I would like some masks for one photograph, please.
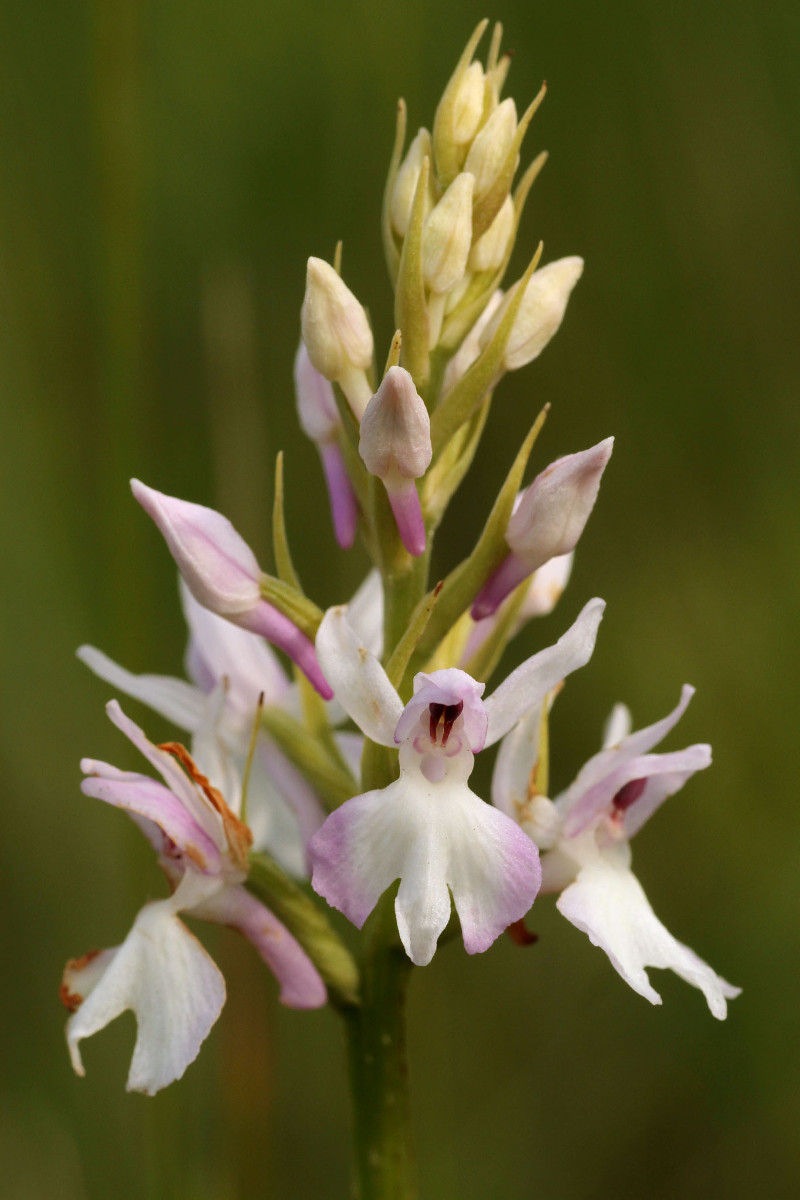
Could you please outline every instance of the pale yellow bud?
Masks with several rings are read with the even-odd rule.
[[[303,340],[313,366],[327,379],[337,382],[350,368],[367,369],[372,365],[373,338],[365,310],[333,268],[323,260],[311,256],[308,261],[306,288],[301,314]]]
[[[528,363],[538,356],[558,330],[563,319],[569,297],[583,270],[583,259],[573,256],[557,260],[534,272],[528,283],[504,353],[503,370],[514,370]],[[517,288],[517,283],[508,293],[505,300],[482,335],[482,347],[486,346],[493,336]]]
[[[469,143],[477,132],[483,114],[485,81],[484,71],[480,63],[474,60],[466,69],[459,80],[452,104],[451,115],[451,136],[456,145],[460,146]]]
[[[470,173],[463,173],[458,175],[425,221],[422,234],[422,263],[425,282],[431,291],[440,294],[448,292],[463,276],[469,256],[472,232],[472,206],[474,179]]]
[[[423,476],[431,461],[430,419],[425,404],[418,394],[411,375],[403,368],[394,365],[387,372],[377,392],[371,399],[361,420],[359,452],[370,473],[382,479],[396,475],[408,479],[415,479]]]
[[[514,234],[515,218],[514,202],[508,194],[491,225],[472,247],[469,258],[469,266],[472,271],[496,271],[502,264]]]
[[[475,197],[478,201],[489,191],[511,149],[517,129],[517,116],[515,104],[511,98],[507,98],[496,108],[475,138],[469,150],[463,169],[475,175]]]
[[[390,214],[393,228],[402,238],[406,235],[423,160],[431,157],[431,138],[427,129],[421,128],[412,142],[399,168],[392,193]]]

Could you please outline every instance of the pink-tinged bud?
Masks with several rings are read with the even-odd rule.
[[[334,530],[338,544],[344,549],[350,548],[355,540],[358,512],[355,496],[338,441],[341,422],[331,383],[322,376],[311,363],[305,344],[301,341],[295,360],[294,375],[299,420],[304,432],[317,446],[321,459],[330,501]]]
[[[596,500],[602,474],[612,452],[614,438],[608,438],[591,449],[558,459],[539,474],[519,498],[505,535],[511,552],[489,579],[477,596],[471,611],[474,620],[489,616],[513,589],[548,560],[569,553],[577,544]]]
[[[390,213],[393,227],[400,236],[404,238],[407,232],[415,194],[423,161],[426,157],[431,161],[432,155],[430,134],[427,129],[421,128],[412,142],[398,170],[392,193]],[[432,200],[428,199],[428,205],[432,208]]]
[[[569,297],[583,270],[583,259],[573,256],[557,260],[534,272],[529,281],[506,347],[503,360],[503,370],[515,370],[527,364],[538,356],[558,330],[563,319]],[[484,333],[482,343],[484,348],[493,336],[519,284],[510,289],[503,304]]]
[[[444,294],[457,284],[464,274],[470,250],[472,234],[472,205],[474,178],[470,173],[462,173],[457,176],[426,220],[423,228],[422,239],[422,265],[425,282],[429,289],[438,294]]]
[[[517,129],[517,114],[514,102],[511,98],[507,98],[496,108],[473,141],[464,164],[464,171],[469,172],[475,176],[475,187],[474,192],[476,201],[481,199],[488,193],[507,157],[511,149]]]
[[[490,226],[473,245],[470,254],[468,264],[472,271],[495,271],[500,267],[504,260],[514,233],[515,219],[515,211],[513,201],[509,194],[505,200]]]
[[[431,461],[430,419],[424,403],[417,393],[412,377],[404,368],[395,366],[390,368],[366,409],[361,422],[359,452],[369,471],[384,482],[403,544],[410,554],[417,556],[425,550],[425,532],[419,499],[414,481],[425,473]]]
[[[131,488],[134,496],[159,528],[189,590],[202,606],[244,628],[261,635],[284,651],[305,673],[310,681],[325,698],[330,698],[332,693],[318,666],[313,645],[291,621],[261,597],[260,582],[263,574],[252,551],[226,518],[210,508],[165,495],[133,478]]]
[[[312,364],[327,380],[340,383],[356,416],[360,417],[372,392],[365,374],[372,364],[373,338],[365,310],[333,268],[323,260],[312,257],[308,259],[306,289],[301,312],[302,336]]]

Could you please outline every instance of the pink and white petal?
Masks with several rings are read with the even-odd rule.
[[[199,722],[203,701],[202,695],[195,686],[177,678],[148,674],[134,674],[124,669],[93,646],[83,645],[77,651],[77,656],[93,673],[116,689],[141,702],[185,731],[193,732]]]
[[[575,622],[556,644],[534,655],[512,672],[485,702],[489,723],[486,745],[491,745],[505,735],[522,716],[541,701],[548,693],[569,674],[588,662],[594,649],[598,628],[605,606],[603,599],[595,598],[587,603]]]
[[[222,820],[219,814],[194,786],[170,754],[151,743],[142,730],[123,713],[117,701],[112,700],[106,706],[106,711],[110,719],[129,739],[162,775],[168,787],[183,804],[194,819],[222,851],[227,843]]]
[[[515,821],[519,821],[522,808],[528,800],[532,772],[538,760],[542,709],[542,701],[523,717],[502,740],[495,762],[492,778],[491,790],[492,802],[496,808]]]
[[[190,633],[190,648],[191,674],[203,690],[210,691],[214,685],[227,677],[229,705],[246,721],[251,721],[260,693],[264,692],[266,704],[279,703],[288,688],[288,680],[275,653],[261,637],[219,616],[200,605],[181,579],[180,584],[181,603]]]
[[[191,915],[234,928],[252,943],[260,956],[274,974],[280,986],[280,1001],[287,1006],[299,1009],[317,1008],[327,1003],[327,991],[320,975],[304,950],[286,928],[262,903],[240,886],[232,886],[225,889],[193,910]]]
[[[380,663],[362,642],[358,634],[348,621],[346,605],[328,609],[321,623],[316,640],[317,653],[321,667],[334,692],[336,698],[348,714],[372,741],[387,746],[394,746],[394,732],[403,710],[403,704]]]
[[[312,868],[312,887],[333,907],[344,913],[357,928],[361,928],[383,893],[401,875],[406,857],[413,848],[419,831],[406,812],[406,788],[401,779],[382,790],[371,791],[350,799],[329,815],[309,844],[308,850]]]
[[[145,905],[123,944],[92,959],[87,965],[72,964],[64,978],[72,1002],[80,1004],[67,1023],[67,1039],[74,1068],[79,1075],[84,1073],[78,1043],[100,1030],[128,1008],[134,1012],[137,1022],[137,1038],[126,1088],[153,1094],[180,1077],[197,1055],[201,1045],[219,1015],[225,1000],[224,977],[201,945],[175,915],[175,896]]]
[[[223,796],[228,806],[235,815],[240,815],[242,782],[238,767],[223,736],[223,719],[226,703],[226,683],[223,679],[205,698],[204,710],[198,727],[192,739],[191,754],[199,770]]]
[[[126,779],[109,778],[99,774],[91,774],[81,782],[81,789],[85,794],[142,817],[155,824],[202,872],[215,874],[222,869],[222,861],[219,848],[168,787],[143,775]],[[94,762],[93,766],[103,766]]]
[[[661,1004],[661,997],[651,985],[645,968],[649,966],[672,970],[689,983],[703,991],[712,1015],[723,1020],[727,1011],[726,1000],[733,998],[741,992],[719,976],[690,949],[677,941],[656,917],[638,881],[631,871],[604,857],[581,869],[575,882],[564,891],[557,902],[557,907],[568,920],[589,936],[591,942],[605,951],[615,969],[634,990],[654,1004]]]
[[[509,925],[525,916],[537,895],[541,881],[541,869],[537,847],[513,820],[463,788],[456,804],[452,804],[447,826],[449,862],[447,877],[461,924],[465,950],[470,954],[484,952]]]
[[[305,778],[270,739],[262,736],[258,743],[251,773],[248,803],[248,821],[254,836],[254,848],[267,848],[296,878],[308,875],[307,844],[325,820],[326,812],[317,794]]]
[[[642,792],[624,813],[623,827],[627,837],[632,837],[666,799],[680,789],[695,772],[711,764],[711,749],[709,745],[697,744],[684,750],[663,754],[644,754],[636,758],[612,757],[610,763],[612,769],[580,795],[576,792],[564,824],[564,833],[567,838],[576,836],[589,826],[601,813],[610,810],[615,797],[627,785],[639,780],[645,781]]]

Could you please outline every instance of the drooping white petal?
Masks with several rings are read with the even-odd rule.
[[[594,648],[598,628],[605,606],[604,600],[596,598],[587,603],[572,626],[556,643],[528,659],[512,672],[485,702],[489,721],[486,745],[491,745],[505,735],[518,720],[569,674],[589,661]]]
[[[379,661],[363,644],[348,620],[346,605],[328,609],[321,623],[316,640],[316,646],[319,663],[339,702],[347,713],[373,742],[394,747],[394,732],[403,710],[403,704]]]
[[[411,960],[422,966],[432,959],[438,939],[450,917],[450,889],[462,924],[465,947],[470,954],[485,950],[508,925],[526,914],[539,887],[538,855],[532,842],[507,817],[485,804],[461,782],[428,783],[419,772],[408,771],[386,788],[353,798],[330,815],[309,846],[313,867],[312,886],[360,928],[384,891],[399,877],[401,882],[395,905],[400,937]]]
[[[183,1075],[216,1020],[226,999],[224,977],[203,948],[175,914],[177,893],[172,898],[144,905],[124,943],[83,965],[81,960],[68,966],[64,981],[71,1005],[80,1004],[67,1024],[67,1039],[74,1068],[79,1075],[84,1073],[79,1047],[80,1041],[99,1031],[128,1008],[134,1012],[137,1022],[137,1038],[126,1088],[152,1094]]]
[[[626,866],[617,864],[611,856],[603,855],[579,871],[576,881],[560,895],[557,906],[564,916],[589,936],[592,943],[605,951],[615,969],[632,988],[654,1004],[661,1004],[661,998],[651,985],[645,968],[649,966],[672,970],[689,983],[703,991],[712,1015],[724,1020],[727,1010],[726,1001],[738,995],[740,991],[719,976],[690,949],[677,941],[656,917],[637,879]]]
[[[287,1006],[299,1009],[318,1008],[327,1002],[327,992],[321,977],[306,953],[286,928],[262,903],[240,886],[231,886],[217,893],[209,900],[192,910],[195,916],[234,928],[250,941],[274,974],[280,986],[280,1001]]]
[[[185,731],[193,732],[199,722],[203,705],[203,697],[196,687],[180,679],[152,674],[136,674],[126,670],[93,646],[83,645],[77,651],[77,657],[96,675],[127,695],[140,701]],[[214,618],[225,624],[222,618]]]

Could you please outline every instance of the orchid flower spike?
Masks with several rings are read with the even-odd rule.
[[[260,584],[263,574],[252,551],[227,518],[207,507],[168,496],[133,479],[130,486],[134,496],[158,526],[189,590],[203,607],[264,638],[282,650],[297,664],[324,699],[330,699],[332,692],[319,667],[312,643],[289,619],[261,597]]]
[[[510,552],[484,585],[474,601],[471,613],[475,621],[491,615],[508,595],[525,579],[551,559],[568,554],[577,544],[596,501],[603,472],[611,455],[614,439],[610,437],[588,450],[563,457],[552,463],[534,479],[533,483],[519,495],[505,535]]]
[[[120,692],[132,696],[192,736],[191,753],[198,766],[238,814],[236,798],[250,748],[254,716],[261,696],[267,705],[291,710],[296,702],[293,688],[273,651],[263,639],[200,606],[181,579],[181,601],[189,632],[186,668],[190,681],[165,676],[131,673],[93,646],[80,646],[77,656],[98,676]],[[312,787],[265,732],[259,729],[251,762],[247,793],[248,819],[256,850],[269,852],[291,875],[301,877],[307,873],[306,844],[325,818],[321,802]]]
[[[179,745],[154,746],[113,700],[107,707],[108,716],[159,772],[164,783],[93,760],[83,759],[83,792],[128,812],[153,846],[173,892],[169,898],[146,903],[123,944],[69,961],[65,970],[60,996],[72,1013],[67,1024],[67,1040],[75,1072],[84,1075],[79,1044],[129,1008],[137,1018],[138,1030],[127,1088],[152,1094],[182,1076],[219,1015],[225,999],[224,977],[201,945],[178,918],[180,912],[235,928],[249,939],[280,982],[282,1002],[294,1008],[317,1008],[326,1002],[326,986],[303,949],[275,916],[243,887],[252,835]]]
[[[631,867],[630,839],[666,799],[680,790],[693,774],[711,764],[710,746],[699,743],[680,751],[658,754],[650,753],[680,719],[695,690],[685,684],[678,706],[664,720],[631,734],[629,712],[623,705],[617,705],[607,726],[603,749],[586,763],[571,786],[553,802],[530,789],[531,771],[538,757],[538,733],[541,711],[532,713],[505,738],[496,762],[492,790],[494,805],[515,818],[543,852],[543,891],[561,891],[557,906],[564,916],[606,952],[614,968],[635,991],[656,1005],[662,999],[649,982],[646,966],[670,969],[703,992],[713,1016],[724,1020],[728,1001],[740,993],[683,944],[677,941],[657,919]]]
[[[395,906],[399,935],[409,957],[420,966],[428,963],[450,918],[452,894],[468,954],[485,951],[508,925],[524,916],[537,894],[540,880],[539,858],[514,821],[485,803],[467,787],[476,753],[497,741],[570,672],[585,664],[591,656],[604,603],[593,599],[558,643],[525,661],[484,701],[484,686],[456,667],[416,675],[413,697],[405,707],[378,660],[361,644],[342,606],[326,612],[317,637],[318,654],[340,703],[369,739],[383,746],[399,747],[400,777],[386,788],[357,795],[330,814],[309,845],[314,889],[360,928],[385,891],[400,878]]]
[[[301,341],[294,363],[294,378],[299,420],[304,432],[315,444],[319,452],[328,491],[336,540],[342,549],[349,549],[355,540],[358,512],[355,496],[338,439],[341,423],[331,383],[311,363],[305,344]]]
[[[359,452],[368,470],[384,482],[402,542],[410,554],[418,556],[424,552],[426,543],[425,527],[415,480],[425,474],[432,457],[430,422],[427,410],[408,371],[398,365],[389,368],[376,394],[371,399],[361,420]]]

